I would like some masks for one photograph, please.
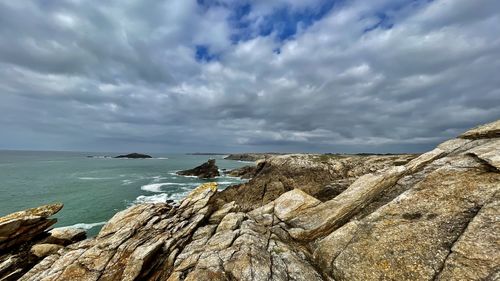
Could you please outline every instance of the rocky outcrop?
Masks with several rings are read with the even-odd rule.
[[[185,170],[177,172],[178,175],[189,176],[196,176],[199,178],[205,179],[214,178],[218,176],[220,176],[218,167],[217,167],[215,159],[209,159],[209,160],[201,165],[194,168],[193,169]]]
[[[85,232],[82,230],[76,230],[68,228],[64,229],[54,229],[48,233],[47,230],[58,220],[49,218],[60,210],[64,205],[57,203],[26,210],[14,213],[0,218],[0,280],[15,280],[27,271],[41,259],[48,255],[55,253],[66,245],[79,241],[85,238]]]
[[[45,205],[40,207],[29,209],[11,214],[0,218],[0,250],[5,250],[15,246],[17,246],[27,241],[32,240],[51,226],[56,223],[57,219],[49,219],[49,217],[58,212],[64,206],[58,202],[57,204]]]
[[[469,139],[495,138],[496,138],[500,137],[500,120],[497,120],[497,121],[483,125],[477,127],[466,132],[460,136],[460,138]]]
[[[259,171],[262,167],[262,163],[257,164],[259,165],[253,166],[246,166],[239,168],[233,169],[229,171],[225,171],[225,174],[229,176],[235,177],[239,177],[243,179],[250,179],[256,176]]]
[[[90,239],[71,245],[55,254],[46,258],[29,272],[19,280],[144,280],[148,279],[165,280],[172,274],[175,259],[191,240],[194,234],[203,222],[208,218],[212,211],[208,203],[210,199],[216,191],[216,183],[207,183],[193,191],[177,206],[166,204],[150,204],[136,205],[115,215],[102,229],[96,238]]]
[[[278,153],[238,153],[236,154],[229,154],[228,156],[224,157],[224,159],[231,160],[245,161],[252,162],[259,160],[266,159],[277,155],[281,155]]]
[[[64,245],[64,246],[86,239],[86,231],[83,229],[67,227],[63,228],[59,228],[53,229],[49,231],[50,236],[49,236],[42,242],[51,244]]]
[[[306,154],[294,154],[290,155],[279,155],[257,163],[252,179],[248,182],[240,185],[232,186],[217,194],[216,199],[219,205],[234,201],[244,210],[248,211],[271,202],[285,192],[298,188],[322,201],[326,201],[332,199],[343,191],[360,176],[390,167],[407,163],[418,155],[338,155],[326,154],[322,155]]]
[[[225,203],[224,191],[218,193],[215,182],[202,185],[177,204],[143,204],[134,206],[115,215],[103,228],[97,237],[72,244],[46,257],[19,280],[292,280],[498,280],[500,276],[500,244],[498,240],[500,232],[500,168],[498,160],[500,153],[500,140],[493,132],[499,129],[498,122],[481,128],[481,133],[467,134],[439,145],[436,149],[419,156],[344,156],[340,159],[326,159],[322,156],[279,156],[271,158],[251,182],[260,185],[256,179],[274,174],[282,177],[279,182],[265,184],[266,189],[272,188],[276,198],[268,199],[249,185],[237,189],[242,198]],[[322,169],[329,166],[332,176],[327,180],[342,181],[338,194],[321,197],[321,189],[331,189],[333,184],[298,187],[286,191],[285,184],[307,183],[309,179],[317,183],[326,183],[300,172],[300,165],[307,171],[326,177]],[[258,198],[253,207],[243,200],[251,199],[252,195]],[[286,174],[284,167],[298,167]],[[290,183],[285,182],[285,176],[289,177]]]
[[[145,159],[152,158],[152,156],[144,154],[134,153],[130,153],[132,154],[120,155],[113,158],[119,158],[136,159]]]

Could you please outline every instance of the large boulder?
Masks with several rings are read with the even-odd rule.
[[[209,159],[209,160],[201,165],[191,169],[180,171],[177,172],[178,175],[187,176],[195,176],[199,178],[205,179],[214,178],[218,176],[220,176],[218,167],[217,167],[215,159]]]
[[[55,253],[61,249],[63,248],[63,246],[55,244],[41,243],[43,244],[35,244],[35,245],[31,247],[31,252],[36,256],[40,258],[42,258]]]
[[[50,236],[45,239],[44,242],[45,243],[61,245],[67,245],[86,239],[86,230],[79,228],[65,227],[60,228],[56,228],[49,231]]]

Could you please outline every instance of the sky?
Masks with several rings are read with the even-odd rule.
[[[135,0],[57,0],[28,1],[0,1],[0,149],[141,152],[354,152],[422,152],[479,124],[500,119],[500,0],[273,0],[177,0],[157,1]]]

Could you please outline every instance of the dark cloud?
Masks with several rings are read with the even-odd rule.
[[[234,1],[91,1],[3,1],[0,5],[0,148],[19,149],[48,149],[118,151],[270,151],[385,152],[423,151],[473,126],[500,118],[500,81],[497,77],[500,70],[500,2],[493,0],[472,1],[460,0],[412,1],[398,0],[354,1],[336,1],[332,4],[322,0]],[[262,25],[272,28],[262,33]]]

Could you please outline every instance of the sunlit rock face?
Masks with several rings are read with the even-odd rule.
[[[281,155],[266,159],[250,182],[219,192],[215,183],[202,184],[178,204],[143,204],[134,206],[115,215],[103,228],[97,237],[71,244],[46,257],[19,280],[498,280],[500,276],[500,246],[498,239],[500,232],[500,169],[499,165],[500,147],[498,132],[500,125],[499,121],[471,130],[423,155],[360,156]]]
[[[64,229],[58,228],[48,231],[51,226],[55,224],[57,220],[51,217],[62,209],[63,204],[59,203],[55,203],[25,210],[10,214],[0,218],[0,280],[4,281],[11,280],[16,280],[43,258],[55,253],[61,249],[66,245],[77,242],[86,238],[85,231],[78,229],[66,228]]]

